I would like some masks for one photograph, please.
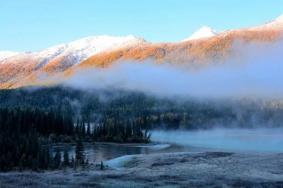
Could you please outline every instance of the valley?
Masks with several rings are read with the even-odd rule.
[[[169,1],[123,1],[116,3],[105,1],[63,1],[34,2],[30,4],[33,0],[23,2],[1,2],[0,18],[4,20],[0,35],[0,188],[38,188],[141,187],[171,187],[282,188],[283,182],[283,15],[274,19],[275,9],[280,8],[279,3],[257,2],[248,1],[244,3],[220,0],[211,2]],[[201,21],[215,26],[200,25]],[[251,9],[245,13],[247,6]]]

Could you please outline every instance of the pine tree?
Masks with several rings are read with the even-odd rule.
[[[81,139],[80,137],[77,141],[76,145],[75,154],[76,155],[75,158],[76,161],[75,161],[77,165],[83,165],[84,163],[85,158],[84,153],[84,147]]]
[[[61,152],[58,150],[57,150],[53,159],[53,168],[56,169],[60,168],[61,164]]]
[[[90,124],[88,121],[87,128],[87,135],[90,136],[91,135],[91,131]]]
[[[70,165],[69,154],[67,149],[65,146],[64,151],[63,157],[64,159],[63,163],[65,167],[69,166]]]

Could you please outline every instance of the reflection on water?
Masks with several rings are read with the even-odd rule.
[[[239,151],[248,152],[283,152],[283,128],[266,128],[264,129],[219,129],[196,131],[153,131],[151,139],[154,141],[170,143],[178,144],[184,146],[193,146],[200,149],[200,151],[211,150]]]
[[[212,129],[214,130],[196,131],[153,131],[151,139],[155,143],[151,144],[130,144],[84,143],[84,154],[89,163],[97,163],[126,155],[145,154],[179,152],[194,152],[217,151],[232,151],[255,152],[283,152],[283,129]],[[76,146],[71,144],[57,144],[52,147],[53,152],[58,150],[63,153],[65,147],[66,148],[71,158],[75,158],[75,150]]]
[[[84,150],[83,152],[86,157],[87,158],[89,163],[99,163],[100,161],[104,161],[126,155],[143,154],[148,154],[165,152],[169,152],[188,151],[188,148],[181,146],[172,145],[166,144],[118,144],[110,143],[112,144],[104,143],[84,143]],[[67,149],[70,156],[70,158],[75,158],[75,150],[76,146],[71,144],[57,144],[52,147],[53,152],[54,152],[58,150],[62,152],[63,152],[65,148]]]

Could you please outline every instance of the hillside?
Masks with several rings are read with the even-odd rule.
[[[84,38],[70,43],[58,45],[38,52],[23,52],[25,53],[5,51],[0,52],[0,88],[17,88],[22,86],[35,85],[42,85],[46,84],[46,79],[56,75],[63,75],[63,78],[69,77],[81,69],[91,69],[95,67],[106,68],[116,62],[127,61],[132,60],[142,62],[149,59],[157,63],[169,63],[177,65],[196,66],[203,66],[215,62],[220,62],[234,53],[233,48],[233,44],[238,41],[242,42],[244,46],[253,42],[270,43],[280,40],[283,32],[283,20],[282,16],[272,21],[260,26],[227,31],[218,33],[208,27],[203,27],[191,36],[184,40],[172,43],[151,43],[141,38],[130,35],[123,37],[99,36]],[[61,79],[56,79],[55,83],[61,82]]]

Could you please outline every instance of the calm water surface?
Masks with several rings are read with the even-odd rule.
[[[207,149],[208,150],[226,151],[239,152],[248,152],[283,153],[283,128],[262,128],[260,129],[219,129],[196,131],[156,131],[152,132],[152,140],[158,142],[163,142],[180,145],[186,147],[186,146],[191,147],[198,148],[202,151]]]
[[[126,144],[104,143],[84,143],[84,148],[83,152],[86,157],[90,163],[97,163],[101,161],[104,161],[119,157],[126,155],[145,154],[174,152],[184,151],[188,151],[192,150],[188,147],[180,146],[173,144],[158,143],[146,144]],[[52,147],[52,151],[55,153],[56,149],[57,150],[61,151],[63,156],[64,147],[65,149],[66,147],[69,153],[70,157],[70,158],[75,156],[75,145],[73,144],[57,144]]]
[[[160,153],[181,152],[194,152],[217,151],[242,152],[254,152],[277,153],[283,153],[283,129],[212,129],[214,130],[196,131],[152,131],[152,144],[125,144],[103,143],[84,143],[84,154],[90,163],[96,163],[127,155]],[[53,146],[53,151],[58,149],[63,152],[65,147],[68,149],[70,157],[75,156],[75,145],[69,144],[58,144]]]

